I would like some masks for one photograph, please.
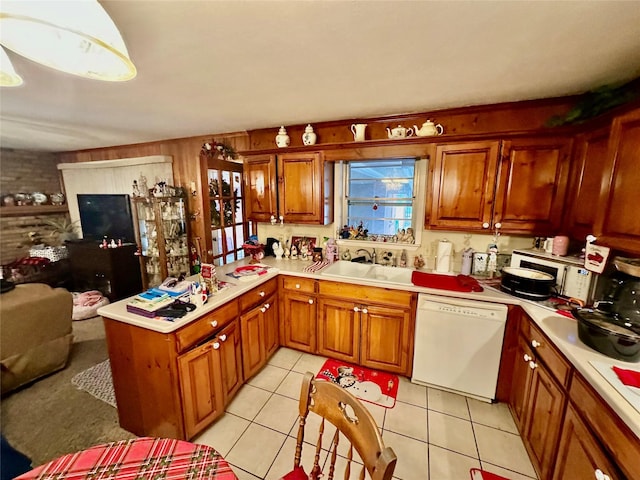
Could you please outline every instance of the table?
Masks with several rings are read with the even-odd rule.
[[[238,480],[229,465],[217,451],[211,447],[173,439],[143,437],[100,445],[75,453],[65,455],[38,467],[18,477],[19,480],[36,479],[42,480],[49,479],[61,480],[66,479],[90,479],[94,480],[105,479],[150,479],[161,478],[166,480],[179,479],[193,479]]]

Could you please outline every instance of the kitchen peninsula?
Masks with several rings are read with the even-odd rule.
[[[483,292],[463,293],[409,286],[396,287],[371,281],[341,280],[303,271],[309,262],[268,258],[264,262],[272,267],[267,274],[252,282],[238,282],[212,296],[206,305],[173,322],[147,319],[127,313],[124,300],[99,309],[104,318],[121,426],[137,434],[191,439],[219,416],[242,383],[255,374],[280,345],[326,355],[326,350],[320,351],[323,317],[317,305],[336,297],[335,285],[358,289],[360,302],[381,306],[400,294],[410,316],[379,316],[395,328],[385,329],[385,337],[371,339],[371,332],[362,331],[368,323],[361,322],[355,334],[354,361],[364,365],[376,359],[376,369],[402,370],[401,375],[411,376],[411,364],[402,355],[412,358],[415,315],[415,297],[420,293],[508,304],[510,312],[505,334],[498,388],[499,400],[509,403],[529,453],[542,478],[569,478],[587,463],[596,462],[603,471],[608,469],[611,478],[640,478],[640,414],[590,362],[637,366],[615,361],[588,348],[578,340],[576,321],[487,287]],[[364,341],[385,343],[390,358],[367,358]],[[218,268],[218,278],[233,281],[225,274],[248,260]],[[292,313],[298,322],[307,318],[312,323],[295,326],[296,338],[292,339],[289,331]],[[533,366],[523,369],[520,348],[528,349]],[[301,332],[309,339],[308,347],[299,347]],[[398,351],[393,345],[403,344],[403,351]]]

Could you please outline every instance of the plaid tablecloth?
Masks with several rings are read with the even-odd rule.
[[[134,439],[100,445],[75,453],[66,455],[38,467],[18,477],[19,480],[34,479],[71,479],[75,480],[84,479],[96,480],[101,479],[161,479],[165,480],[180,479],[193,479],[238,480],[229,465],[216,450],[210,447],[172,439],[143,438]]]

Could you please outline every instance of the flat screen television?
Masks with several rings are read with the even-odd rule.
[[[84,240],[94,240],[101,241],[106,237],[108,242],[112,239],[126,243],[135,242],[135,238],[132,217],[130,197],[126,194],[77,194],[78,205],[82,232]]]

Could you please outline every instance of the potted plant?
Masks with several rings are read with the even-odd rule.
[[[71,221],[69,217],[65,215],[65,216],[44,219],[42,222],[50,228],[50,237],[57,237],[57,238],[61,244],[68,240],[78,239],[76,228],[78,221]]]

